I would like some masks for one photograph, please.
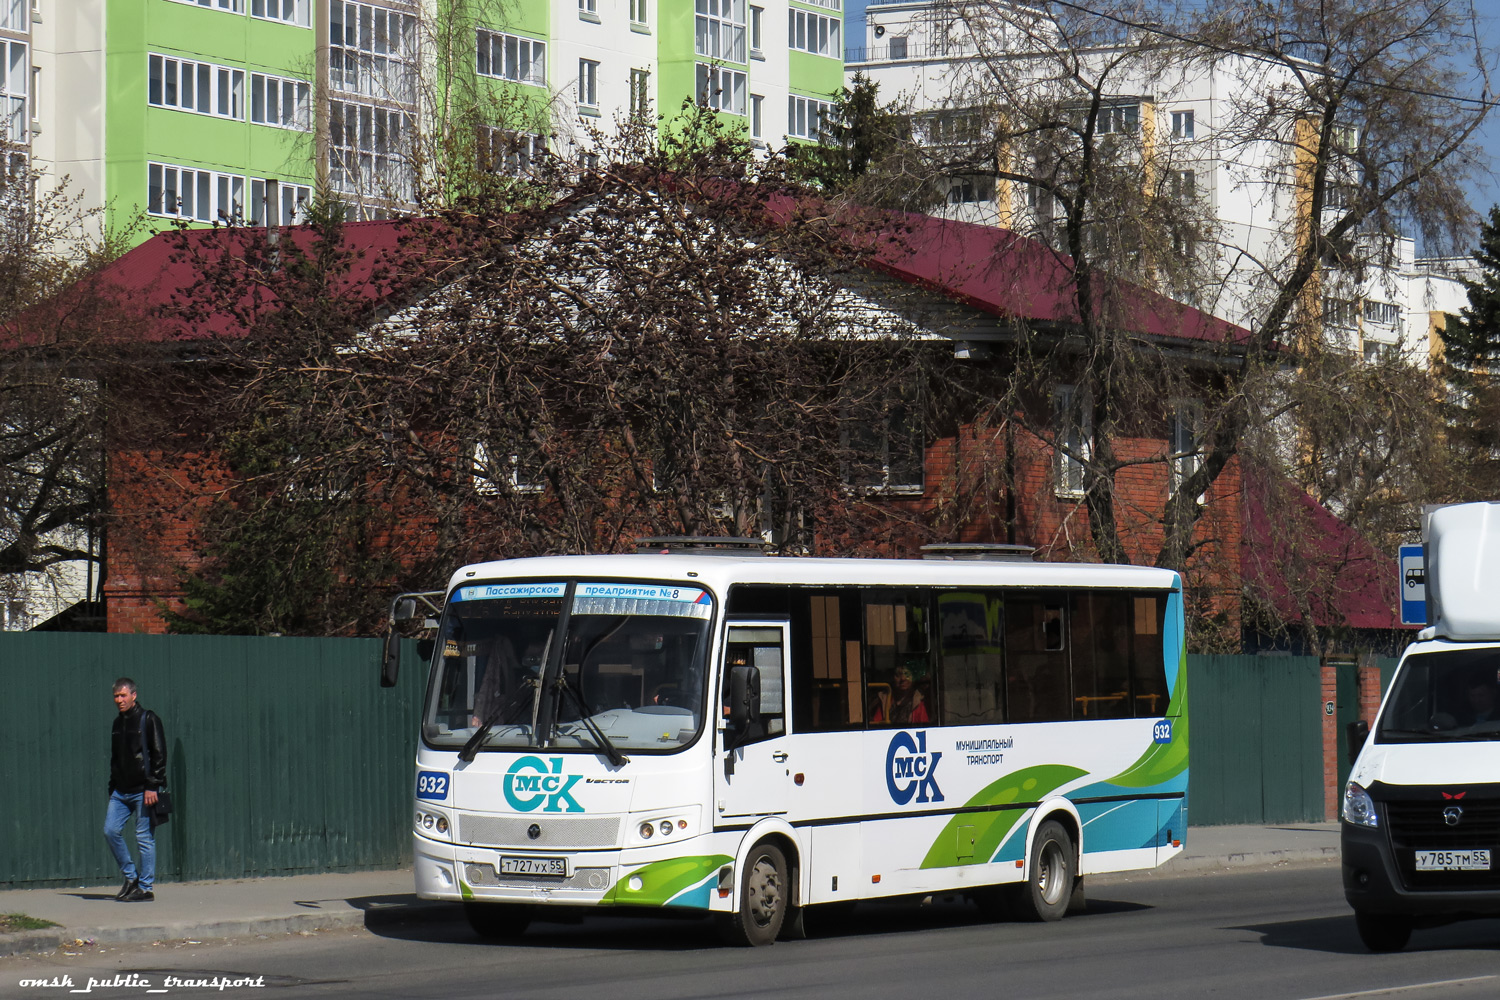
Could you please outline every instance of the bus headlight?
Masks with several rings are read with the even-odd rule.
[[[1347,784],[1343,805],[1342,814],[1344,820],[1352,824],[1372,828],[1378,828],[1378,817],[1373,800],[1365,789],[1352,781]]]
[[[450,827],[450,822],[446,816],[440,813],[418,810],[415,815],[414,824],[415,831],[425,837],[436,839],[447,839]]]

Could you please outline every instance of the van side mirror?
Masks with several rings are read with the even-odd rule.
[[[1368,736],[1370,727],[1366,721],[1360,720],[1346,724],[1346,738],[1348,753],[1348,761],[1352,768]]]
[[[760,685],[760,673],[758,667],[746,665],[737,665],[730,668],[728,680],[728,713],[726,739],[726,749],[732,749],[752,739],[760,724],[761,708]]]

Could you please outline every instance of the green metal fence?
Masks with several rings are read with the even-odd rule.
[[[129,675],[140,684],[141,703],[163,716],[169,748],[169,780],[178,812],[158,833],[158,872],[162,881],[387,868],[409,864],[408,813],[423,669],[408,641],[398,688],[382,690],[376,682],[382,645],[376,640],[114,635],[53,633],[0,633],[0,654],[9,711],[0,731],[0,792],[9,806],[0,819],[0,888],[109,883],[118,875],[101,836],[108,775],[112,680]],[[1323,818],[1321,702],[1318,661],[1312,657],[1190,656],[1192,728],[1190,818],[1193,825],[1305,821]]]
[[[1195,826],[1247,823],[1305,822],[1325,819],[1320,661],[1314,657],[1270,656],[1188,656],[1191,725],[1189,823]]]
[[[382,650],[379,640],[26,633],[2,633],[0,643],[8,711],[0,732],[0,787],[7,805],[0,822],[0,888],[111,882],[118,874],[101,836],[109,773],[112,681],[126,675],[138,682],[141,703],[163,717],[169,753],[168,777],[177,813],[157,834],[159,879],[165,881],[397,867],[409,861],[408,810],[423,671],[416,663],[415,643],[407,642],[400,686],[383,690],[376,679]]]

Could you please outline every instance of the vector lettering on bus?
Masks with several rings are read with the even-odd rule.
[[[927,750],[927,735],[924,730],[915,733],[899,732],[893,736],[888,748],[886,763],[886,779],[889,793],[896,804],[905,805],[914,800],[919,803],[942,802],[944,797],[935,779],[935,774],[943,752]]]

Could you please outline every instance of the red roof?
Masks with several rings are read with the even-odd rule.
[[[1363,629],[1417,628],[1402,625],[1396,607],[1397,574],[1394,555],[1380,552],[1364,537],[1300,489],[1284,482],[1261,489],[1247,489],[1244,499],[1244,531],[1241,547],[1241,574],[1246,585],[1258,591],[1284,621],[1300,621],[1306,612],[1319,627],[1346,626]]]
[[[908,213],[875,243],[872,266],[899,280],[923,287],[989,314],[1041,323],[1076,324],[1079,317],[1071,291],[1072,261],[1035,241],[1005,229]],[[226,252],[242,254],[252,242],[267,240],[266,229],[245,227],[158,234],[122,256],[90,281],[124,311],[153,316],[152,323],[128,336],[154,342],[187,341],[245,335],[242,326],[226,314],[208,314],[189,325],[172,307],[189,300],[189,291],[201,275],[195,259],[213,261]],[[404,279],[457,262],[419,259],[421,240],[405,240],[419,225],[398,221],[347,222],[342,229],[344,242],[357,253],[334,291],[377,304],[402,290],[392,276]],[[1120,325],[1139,334],[1200,342],[1236,343],[1248,336],[1247,331],[1154,292],[1133,286],[1117,286],[1112,303]],[[246,288],[240,305],[274,309],[274,282]],[[306,249],[313,245],[314,231],[308,227],[288,227],[278,231],[283,243]],[[37,336],[50,322],[46,307],[26,316],[26,338]],[[770,213],[782,222],[796,211],[772,208]]]

